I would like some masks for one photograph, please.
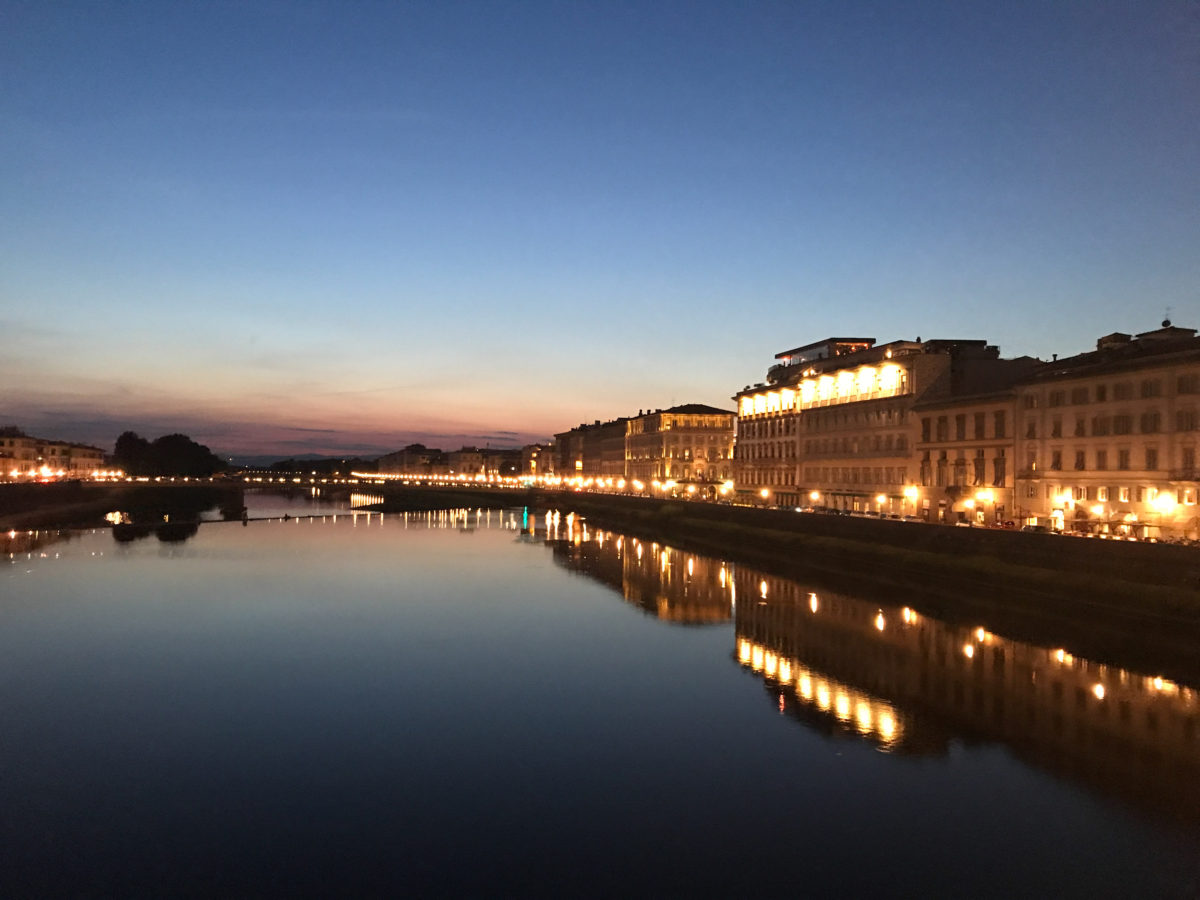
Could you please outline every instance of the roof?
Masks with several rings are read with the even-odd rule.
[[[1106,344],[1095,350],[1045,363],[1037,369],[1031,380],[1044,381],[1084,377],[1147,368],[1200,359],[1200,340],[1192,329],[1171,327],[1141,334],[1135,339],[1120,343]]]
[[[827,348],[831,345],[840,344],[864,344],[870,347],[875,343],[875,338],[869,337],[827,337],[827,338],[775,354],[776,359],[801,355],[806,351]]]
[[[736,415],[736,411],[722,409],[702,404],[683,404],[659,411],[663,413],[696,415]]]

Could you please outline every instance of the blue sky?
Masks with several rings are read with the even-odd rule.
[[[762,377],[775,352],[833,334],[988,338],[1009,355],[1080,352],[1103,333],[1155,328],[1168,306],[1177,325],[1200,326],[1200,10],[1194,2],[966,3],[19,3],[0,1],[0,418],[37,433],[110,444],[126,426],[153,435],[181,429],[223,453],[384,452],[415,439],[438,445],[524,442],[588,421],[686,401],[729,405],[732,392]]]

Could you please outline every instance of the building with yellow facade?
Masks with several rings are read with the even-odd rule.
[[[696,485],[705,489],[733,478],[733,457],[735,422],[735,412],[701,404],[687,404],[640,414],[627,420],[625,448],[625,478],[647,484],[666,481]]]

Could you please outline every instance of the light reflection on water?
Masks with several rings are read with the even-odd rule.
[[[0,670],[6,738],[0,745],[0,876],[4,887],[120,893],[171,885],[202,893],[301,889],[356,893],[396,884],[439,892],[648,893],[843,893],[1186,892],[1196,874],[1198,692],[1155,675],[1089,663],[1063,648],[1041,648],[874,601],[817,589],[731,563],[597,528],[566,512],[460,510],[387,514],[325,509],[306,514],[303,500],[272,521],[206,524],[185,545],[117,544],[104,531],[10,552],[0,607]]]

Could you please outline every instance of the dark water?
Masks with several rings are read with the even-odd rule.
[[[938,621],[880,598],[842,596],[566,520],[509,513],[370,515],[204,525],[186,542],[116,542],[105,532],[15,548],[0,578],[0,893],[49,895],[310,894],[563,895],[1191,896],[1200,891],[1200,694],[1194,688],[1074,658],[1066,648],[1039,648]],[[311,512],[312,499],[294,499],[271,511]]]

